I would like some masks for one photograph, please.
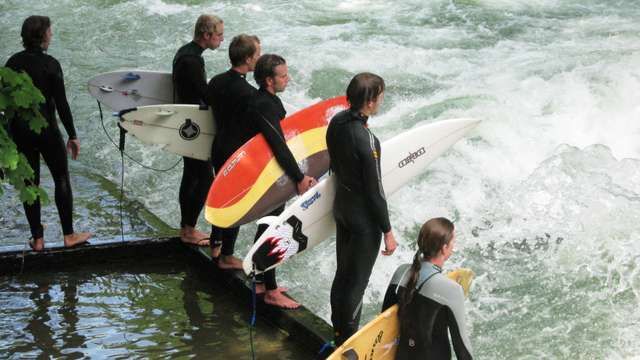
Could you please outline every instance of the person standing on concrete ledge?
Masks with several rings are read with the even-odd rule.
[[[69,151],[73,160],[77,160],[80,150],[80,143],[77,137],[70,108],[66,96],[62,68],[56,59],[46,53],[52,40],[53,35],[50,18],[44,16],[30,16],[23,22],[21,34],[25,50],[11,56],[5,65],[13,70],[26,72],[45,98],[45,102],[39,108],[48,125],[38,134],[32,131],[26,121],[18,118],[10,119],[9,132],[17,146],[17,150],[25,155],[34,172],[34,185],[40,185],[40,157],[42,156],[51,173],[55,186],[55,203],[58,210],[63,232],[64,247],[71,247],[87,243],[92,234],[87,232],[75,233],[73,226],[73,199],[67,157]],[[33,204],[22,203],[30,226],[32,238],[29,244],[34,251],[44,250],[44,230],[41,221],[41,207],[40,200],[36,199]],[[56,110],[68,136],[66,148],[55,117]]]
[[[260,39],[256,36],[241,34],[233,38],[229,46],[229,56],[232,68],[227,71],[214,76],[208,84],[207,95],[208,101],[212,108],[216,125],[216,136],[213,143],[212,156],[212,162],[216,176],[220,173],[225,162],[234,152],[250,139],[245,119],[249,101],[254,97],[257,90],[246,79],[247,74],[254,71],[257,62],[261,54]],[[222,228],[212,225],[211,238],[211,252],[213,258],[219,258],[217,264],[220,269],[242,269],[242,261],[234,256],[234,247],[239,231],[239,227],[227,228]]]
[[[339,346],[358,330],[364,292],[367,286],[380,246],[380,241],[383,236],[385,246],[382,255],[392,255],[397,245],[391,228],[386,200],[381,180],[380,165],[381,150],[379,141],[368,127],[369,116],[376,114],[384,98],[384,81],[380,76],[369,73],[360,73],[355,76],[348,85],[346,93],[350,108],[335,115],[329,124],[326,137],[332,170],[336,180],[336,193],[333,206],[334,217],[336,222],[336,245],[337,267],[331,290],[331,317],[335,333],[335,345]]]
[[[193,40],[180,48],[175,55],[172,68],[175,102],[182,104],[206,105],[206,91],[207,85],[205,65],[202,53],[207,49],[215,50],[219,47],[224,38],[224,22],[215,15],[200,15],[195,25]],[[210,242],[206,234],[196,229],[197,220],[204,205],[208,191],[213,180],[213,170],[210,162],[187,157],[183,157],[183,174],[180,186],[179,195],[180,210],[181,214],[180,233],[181,240],[186,243],[202,246],[209,246]]]
[[[265,54],[259,58],[254,71],[254,78],[260,87],[249,104],[247,116],[247,122],[252,124],[247,136],[253,136],[260,133],[264,136],[278,163],[284,170],[285,174],[291,178],[296,185],[297,193],[302,194],[317,183],[316,179],[304,174],[301,170],[286,143],[280,123],[285,117],[286,111],[280,99],[276,94],[284,91],[289,81],[288,67],[285,59],[278,55],[272,54]],[[274,268],[263,274],[264,283],[258,284],[257,291],[265,294],[264,301],[268,304],[289,309],[296,309],[301,305],[283,294],[287,290],[277,286]],[[260,224],[253,242],[257,241],[267,228],[267,224]],[[277,216],[285,210],[283,205],[264,216]],[[258,275],[257,280],[263,280]]]

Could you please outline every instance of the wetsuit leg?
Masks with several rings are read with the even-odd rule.
[[[62,136],[57,128],[52,129],[50,128],[44,131],[41,137],[42,141],[40,145],[42,156],[51,173],[55,186],[55,201],[58,211],[64,235],[69,235],[74,232],[73,225],[73,196],[70,181],[67,154]]]
[[[274,290],[278,288],[275,273],[275,269],[273,269],[256,276],[256,283],[264,282],[266,290]],[[256,234],[254,238],[254,244],[269,226],[266,224],[259,224]],[[269,214],[264,216],[277,216],[281,214],[284,210],[285,206],[283,205],[273,211]]]
[[[212,225],[210,238],[212,247],[221,245],[221,255],[226,256],[233,256],[235,244],[239,233],[239,227],[229,228],[222,228]],[[212,151],[212,160],[214,172],[217,175],[226,158],[225,156],[216,156],[216,153],[226,154],[223,149]],[[214,146],[219,146],[214,142]]]
[[[362,300],[365,291],[380,247],[381,233],[376,226],[363,226],[363,222],[357,223],[336,216],[337,232],[336,245],[337,261],[336,273],[331,290],[331,297],[332,321],[336,335],[336,345],[340,345],[357,331],[361,312]]]
[[[222,228],[212,225],[211,237],[211,241],[212,246],[216,246],[221,243],[221,255],[226,256],[233,255],[234,251],[235,243],[237,239],[239,232],[239,227],[227,228]]]
[[[33,184],[25,180],[25,185],[34,185],[39,186],[40,182],[40,155],[37,148],[38,139],[38,135],[25,128],[18,123],[21,121],[15,121],[11,127],[11,134],[12,138],[16,144],[18,151],[24,154],[34,172],[34,177]],[[41,204],[38,197],[31,205],[23,203],[24,210],[29,224],[32,237],[35,239],[43,237],[43,228],[41,222]]]
[[[188,226],[195,227],[196,223],[206,199],[207,194],[213,179],[213,172],[212,167],[209,162],[191,158],[183,157],[184,162],[183,171],[179,194],[179,199],[181,214],[181,227]]]

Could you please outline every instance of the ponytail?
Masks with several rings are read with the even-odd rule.
[[[413,299],[421,267],[421,263],[423,259],[428,261],[437,256],[444,246],[450,242],[453,237],[454,225],[450,220],[441,217],[431,219],[424,223],[420,231],[417,241],[418,248],[408,273],[409,277],[404,291],[399,294],[399,307],[398,314],[401,326],[400,332],[406,334],[411,333],[411,329],[415,328],[414,323],[417,319],[409,313],[408,309]]]
[[[412,317],[408,315],[407,309],[413,298],[415,292],[421,265],[421,252],[419,248],[414,257],[413,262],[408,272],[409,278],[405,290],[399,295],[399,307],[398,314],[402,328],[411,328]],[[404,329],[400,330],[404,332]]]

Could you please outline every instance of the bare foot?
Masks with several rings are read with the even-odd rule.
[[[238,258],[231,255],[227,256],[221,256],[219,259],[218,263],[218,267],[221,269],[242,269],[242,261]]]
[[[264,298],[264,302],[270,305],[287,309],[297,309],[301,305],[288,297],[283,293],[277,290],[273,290],[271,291],[267,291]]]
[[[265,285],[261,283],[257,283],[256,286],[256,294],[259,295],[264,294],[266,290],[266,289]],[[287,292],[289,289],[285,287],[279,287],[274,291],[283,292]]]
[[[87,242],[87,241],[92,235],[91,233],[87,232],[82,232],[78,233],[74,233],[67,235],[64,236],[64,243],[65,247],[73,247]]]
[[[186,226],[180,230],[180,235],[182,242],[189,244],[200,246],[210,246],[209,238],[208,234],[204,233],[190,226]]]
[[[35,251],[39,252],[44,250],[44,241],[43,237],[40,237],[40,238],[29,240],[29,245],[33,251]]]

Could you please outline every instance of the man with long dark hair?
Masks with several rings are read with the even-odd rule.
[[[19,151],[24,154],[35,173],[35,186],[40,184],[40,157],[42,156],[52,175],[55,186],[55,201],[62,225],[64,245],[70,247],[85,243],[91,234],[87,232],[75,233],[73,227],[73,200],[67,158],[67,150],[71,155],[72,159],[77,160],[80,149],[80,143],[77,137],[70,108],[66,96],[62,69],[59,62],[47,53],[53,35],[50,18],[43,16],[30,16],[23,23],[21,34],[25,50],[15,54],[7,61],[6,66],[16,71],[25,71],[45,98],[45,102],[39,108],[48,125],[38,135],[30,129],[28,123],[22,119],[10,119],[9,132]],[[44,250],[44,233],[41,221],[41,205],[38,198],[32,205],[23,204],[30,227],[33,240],[29,243],[33,250],[40,251]],[[55,117],[56,110],[68,136],[66,148]]]
[[[368,118],[376,113],[384,97],[384,82],[381,77],[370,73],[360,73],[351,80],[346,92],[350,107],[334,116],[329,125],[326,138],[331,162],[331,168],[336,178],[336,192],[333,208],[336,225],[336,245],[337,267],[331,290],[331,317],[335,333],[335,343],[337,347],[357,331],[362,307],[362,300],[380,245],[380,239],[384,238],[385,249],[382,255],[391,255],[397,246],[390,224],[387,205],[381,178],[380,165],[381,150],[379,140],[368,128]]]

